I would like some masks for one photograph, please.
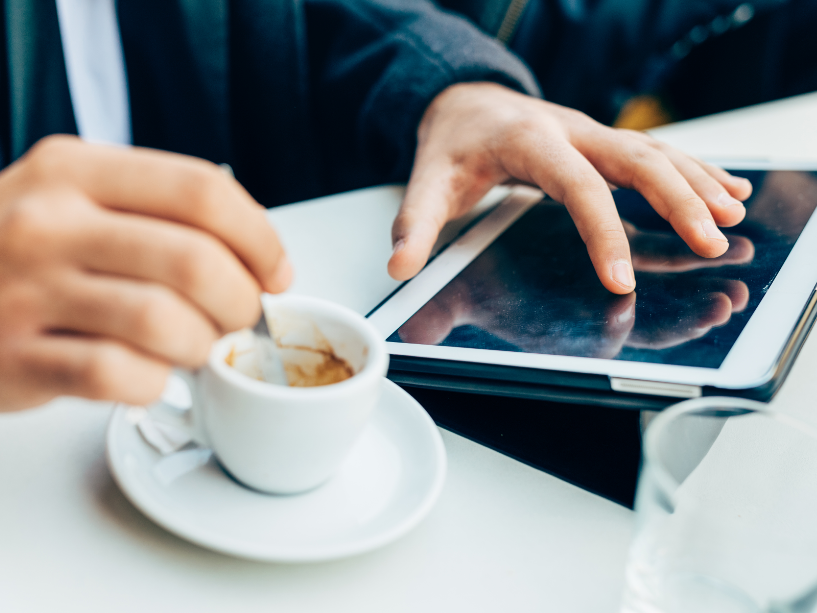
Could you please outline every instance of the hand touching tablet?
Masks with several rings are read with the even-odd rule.
[[[740,201],[752,194],[750,182],[688,156],[641,133],[607,128],[577,111],[519,94],[497,84],[469,83],[449,87],[434,100],[425,113],[418,132],[419,144],[406,196],[393,228],[394,252],[388,265],[391,276],[406,280],[421,270],[444,223],[465,213],[493,186],[511,180],[535,184],[567,207],[588,250],[598,278],[609,291],[619,294],[631,292],[635,286],[630,249],[608,185],[637,189],[697,255],[709,258],[725,254],[729,243],[717,226],[729,227],[741,222],[746,212]]]

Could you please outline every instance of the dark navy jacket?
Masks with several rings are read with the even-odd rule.
[[[584,111],[604,123],[613,122],[625,102],[633,96],[646,93],[659,95],[677,118],[689,118],[815,90],[817,86],[817,0],[437,0],[443,5],[467,16],[488,33],[505,41],[533,70],[548,100]]]
[[[430,101],[447,86],[460,81],[492,80],[529,93],[539,93],[534,79],[519,60],[461,18],[445,14],[423,0],[118,0],[117,5],[129,86],[134,144],[180,152],[231,164],[238,179],[266,206],[371,184],[406,180],[413,159],[417,124]],[[4,0],[1,72],[0,144],[3,166],[21,156],[37,139],[52,133],[76,133],[59,39],[59,30],[54,0]]]

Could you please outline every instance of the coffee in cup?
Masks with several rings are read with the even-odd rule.
[[[285,344],[277,335],[274,328],[271,330],[272,340],[275,344],[277,359],[280,359],[289,387],[314,387],[339,383],[353,376],[354,372],[350,364],[344,359],[338,356],[327,339],[323,336],[318,328],[305,321],[303,323],[313,328],[309,341],[310,345]],[[259,344],[270,340],[256,338],[251,348],[239,352],[237,343],[224,359],[227,365],[252,378],[265,381],[264,370],[259,363],[264,357]]]
[[[264,382],[253,367],[254,334],[247,330],[228,335],[215,343],[206,365],[195,373],[180,371],[191,389],[193,401],[188,428],[195,442],[211,448],[222,466],[237,480],[255,489],[270,493],[290,494],[310,490],[328,480],[341,465],[366,425],[377,404],[388,365],[388,355],[384,341],[368,320],[347,308],[319,299],[284,295],[265,297],[268,322],[281,348],[288,377],[303,385],[284,386]]]

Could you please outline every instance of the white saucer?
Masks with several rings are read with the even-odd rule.
[[[390,381],[385,381],[382,398],[369,424],[338,474],[323,486],[305,494],[289,496],[267,495],[248,489],[228,477],[206,449],[188,449],[163,457],[144,441],[135,423],[146,414],[143,407],[120,407],[115,410],[107,431],[107,457],[114,479],[133,504],[156,523],[179,536],[204,547],[235,556],[264,561],[287,562],[323,561],[359,554],[382,546],[404,535],[430,511],[442,488],[446,470],[446,455],[439,431],[427,413],[412,397]]]

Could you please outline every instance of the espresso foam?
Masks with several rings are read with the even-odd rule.
[[[347,362],[330,351],[305,347],[294,347],[282,346],[280,350],[284,368],[290,387],[313,387],[334,384],[345,380],[353,376],[354,372]]]
[[[335,354],[331,349],[286,345],[278,345],[278,350],[290,387],[314,387],[338,383],[352,377],[355,373],[350,364]],[[254,348],[238,350],[234,345],[224,360],[227,365],[237,370],[246,376],[261,381],[265,381],[258,360],[258,356]]]

